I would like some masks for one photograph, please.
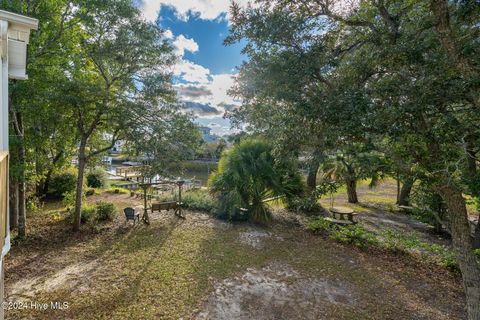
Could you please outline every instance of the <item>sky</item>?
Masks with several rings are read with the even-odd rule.
[[[231,0],[139,0],[139,5],[146,20],[156,23],[165,30],[165,34],[172,42],[179,59],[173,70],[174,76],[174,86],[177,91],[178,99],[182,102],[186,109],[193,112],[197,117],[198,124],[212,128],[212,133],[222,136],[232,132],[229,121],[223,118],[224,114],[241,103],[227,94],[227,90],[232,86],[237,69],[246,58],[241,54],[243,43],[224,47],[223,42],[228,33],[229,27],[229,18],[228,11]]]

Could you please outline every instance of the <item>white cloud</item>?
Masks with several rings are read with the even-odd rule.
[[[192,83],[206,84],[210,81],[209,79],[210,71],[209,69],[185,59],[181,59],[175,66],[173,71],[174,75],[180,78],[184,81]]]
[[[164,31],[164,36],[168,39],[173,39],[174,37],[174,36],[171,30],[168,29]]]
[[[234,108],[239,105],[239,101],[228,95],[228,91],[234,84],[235,74],[210,74],[210,73],[206,75],[207,81],[199,81],[187,83],[177,84],[174,86],[177,91],[179,101],[190,102],[197,106],[201,105],[216,109],[218,114],[222,114],[226,111],[230,111]],[[202,118],[214,117],[215,113],[206,114],[205,112],[198,112],[197,115],[204,117]],[[184,75],[180,78],[184,81],[188,81]]]
[[[207,87],[212,93],[213,98],[211,102],[215,105],[226,104],[235,104],[235,100],[227,94],[227,91],[233,86],[234,82],[234,75],[230,74],[219,74],[217,75],[212,75],[212,80]]]
[[[183,57],[185,53],[185,51],[188,51],[194,53],[198,51],[199,47],[197,43],[192,39],[187,38],[183,35],[181,33],[173,42],[173,44],[175,48],[175,53],[180,56]]]
[[[162,5],[173,7],[176,11],[179,18],[184,20],[188,20],[188,15],[190,14],[199,15],[200,18],[206,20],[214,20],[224,13],[228,13],[231,2],[231,0],[143,0],[140,7],[145,18],[149,21],[155,22],[158,16],[158,14]],[[236,2],[245,7],[249,1],[249,0],[237,0]]]

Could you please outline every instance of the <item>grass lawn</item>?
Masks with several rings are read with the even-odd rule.
[[[70,232],[68,221],[59,204],[47,204],[44,209],[30,217],[30,236],[20,243],[15,243],[6,259],[6,301],[26,303],[29,307],[22,310],[6,310],[6,319],[272,319],[465,319],[463,292],[459,275],[435,265],[422,263],[408,256],[387,254],[373,250],[363,251],[350,246],[345,246],[312,234],[288,219],[277,219],[267,229],[245,223],[235,224],[220,221],[200,212],[187,212],[186,220],[177,219],[172,212],[154,213],[150,226],[125,224],[121,214],[112,222],[91,226],[84,226],[84,230],[77,234]],[[120,208],[141,203],[127,194],[105,194],[89,197],[89,202],[104,200],[113,202]],[[68,308],[61,310],[39,310],[31,307],[31,302],[48,303],[53,301],[68,302]],[[278,217],[289,215],[280,209],[276,209]]]

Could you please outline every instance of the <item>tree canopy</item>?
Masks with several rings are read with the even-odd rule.
[[[323,0],[309,1],[258,1],[256,5],[243,9],[235,3],[231,6],[232,22],[231,34],[226,42],[231,44],[246,38],[247,44],[243,51],[250,59],[241,66],[239,78],[232,92],[244,100],[244,104],[233,116],[235,120],[249,123],[254,130],[275,138],[279,150],[293,141],[305,151],[313,145],[328,153],[345,153],[344,142],[362,144],[388,155],[390,159],[397,159],[394,170],[403,175],[420,178],[445,200],[457,257],[461,268],[468,299],[467,305],[470,319],[479,318],[478,299],[480,295],[480,268],[474,256],[463,193],[479,198],[477,186],[479,178],[476,168],[480,129],[479,124],[479,32],[478,26],[479,6],[470,1],[449,2],[444,0],[418,1],[377,1],[338,3]]]

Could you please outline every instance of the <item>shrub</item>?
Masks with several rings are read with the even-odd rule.
[[[439,264],[448,269],[459,272],[460,270],[454,251],[441,247],[442,248],[439,253]],[[437,245],[431,245],[434,246],[439,246]]]
[[[323,218],[319,218],[314,220],[307,223],[306,228],[316,233],[325,235],[330,237],[334,240],[342,243],[351,244],[361,248],[366,248],[366,247],[380,244],[375,234],[364,229],[361,226],[357,225],[337,226],[337,225]]]
[[[257,140],[246,140],[223,153],[218,166],[218,170],[209,177],[209,184],[219,203],[218,217],[233,220],[242,219],[240,208],[246,208],[246,218],[256,222],[265,223],[270,219],[270,212],[264,202],[266,198],[283,195],[289,196],[300,193],[302,189],[301,179],[297,169],[291,162],[279,162],[274,159],[271,146],[265,142]]]
[[[416,236],[412,234],[401,234],[398,232],[391,230],[385,230],[382,234],[383,242],[382,244],[386,250],[395,253],[403,253],[407,252],[412,249],[419,247],[419,242]]]
[[[77,177],[76,169],[72,167],[63,171],[53,174],[51,179],[48,185],[48,191],[49,195],[54,197],[61,198],[66,193],[74,191],[76,187]]]
[[[200,190],[194,190],[186,192],[182,195],[182,199],[183,207],[189,209],[202,211],[212,213],[215,211],[216,206],[216,202],[212,196],[207,190],[203,190],[199,189]]]
[[[446,206],[441,196],[431,188],[431,186],[426,183],[421,182],[420,184],[414,186],[411,196],[411,200],[419,207],[407,212],[418,220],[431,225],[436,226],[437,229],[439,229],[438,222],[436,216],[443,220],[446,214]]]
[[[118,187],[111,186],[113,187],[109,188],[106,192],[108,193],[119,194],[129,194],[130,192],[130,190],[124,188]]]
[[[64,206],[69,210],[75,206],[76,196],[76,191],[71,191],[63,194],[63,199],[62,201]],[[82,203],[84,203],[86,201],[85,196],[83,196],[82,199]]]
[[[97,220],[102,221],[112,221],[117,213],[117,210],[114,204],[109,202],[105,202],[101,201],[102,202],[97,202],[96,206],[96,210]]]
[[[344,243],[352,244],[358,247],[363,248],[378,244],[378,240],[374,234],[370,232],[365,230],[361,227],[357,225],[350,225],[334,229],[331,235],[333,239],[339,242]]]
[[[28,196],[26,203],[27,213],[31,212],[35,212],[34,213],[39,211],[42,209],[43,205],[39,198],[35,196],[30,196],[29,198]]]
[[[86,223],[92,221],[95,216],[96,210],[96,208],[92,206],[86,205],[81,209],[81,223]],[[74,208],[71,208],[69,211],[71,221],[74,222],[75,216],[75,212]]]
[[[85,191],[85,195],[87,196],[91,196],[96,194],[96,192],[94,188],[89,188]]]
[[[328,235],[332,232],[333,228],[335,227],[333,223],[323,218],[319,218],[314,220],[307,223],[307,229],[319,234]]]
[[[418,251],[429,259],[434,261],[440,265],[453,271],[458,271],[459,267],[455,255],[454,251],[450,248],[436,244],[432,244],[420,241],[414,234],[404,234],[390,230],[386,230],[382,235],[384,239],[382,244],[384,248],[391,252],[407,253],[412,250]]]
[[[188,209],[207,212],[208,213],[215,213],[216,207],[216,202],[209,191],[205,189],[197,189],[193,190],[189,190],[182,193],[182,207]],[[157,198],[161,202],[176,200],[178,199],[178,192],[174,192],[173,199],[171,194],[164,194]]]
[[[105,186],[106,179],[105,172],[102,170],[98,168],[95,169],[90,171],[87,175],[87,186],[93,188],[101,188]]]
[[[287,208],[290,210],[297,212],[301,212],[309,214],[316,213],[320,212],[322,209],[321,205],[318,203],[317,198],[310,196],[308,197],[296,197],[292,199],[288,199],[287,202]]]

